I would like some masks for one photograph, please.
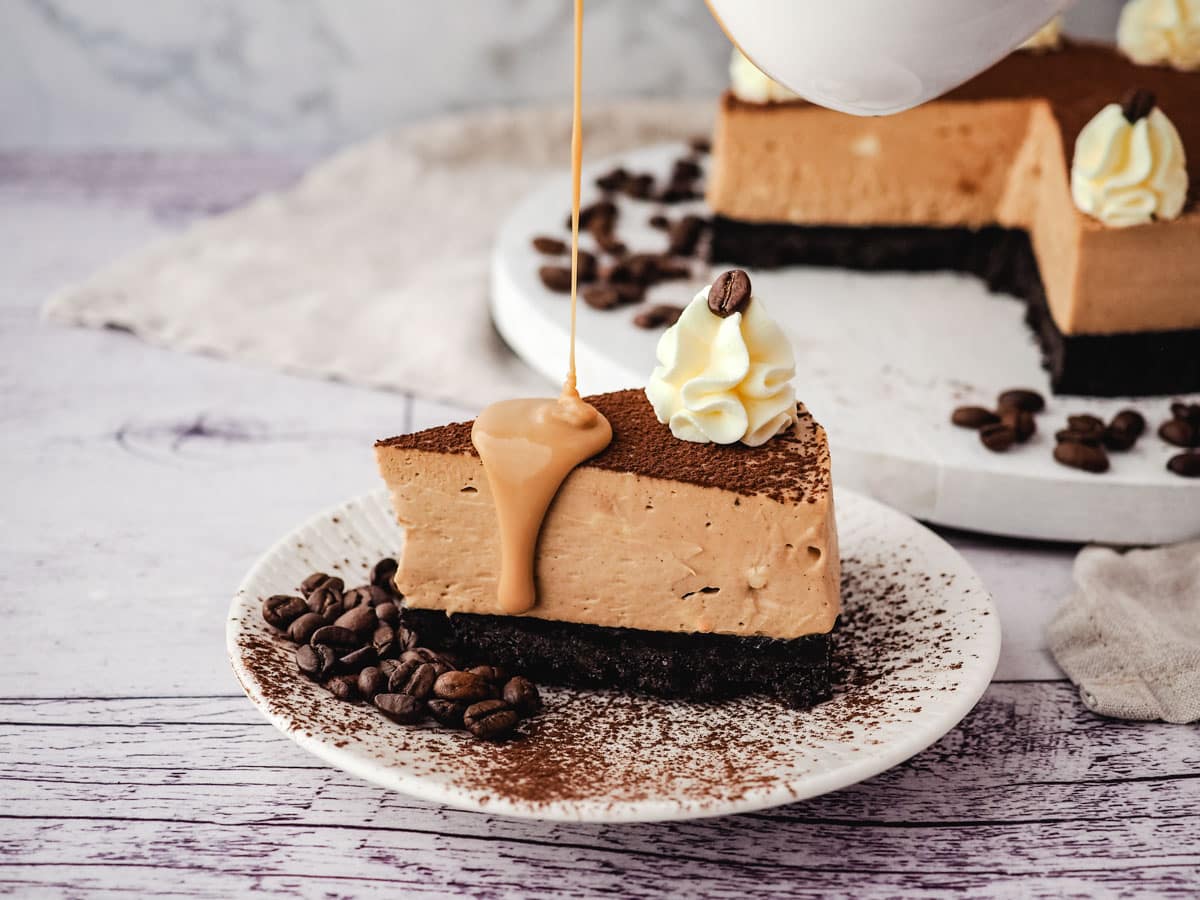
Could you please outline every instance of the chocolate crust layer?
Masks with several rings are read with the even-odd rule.
[[[823,431],[801,407],[798,427],[759,446],[700,444],[674,438],[667,425],[659,423],[643,391],[634,389],[585,397],[608,419],[613,429],[613,440],[605,450],[582,465],[589,467],[715,488],[746,496],[765,496],[782,503],[816,501],[830,489],[830,457]],[[376,445],[436,453],[478,455],[470,439],[472,422],[462,422],[378,441]]]
[[[828,266],[870,271],[957,271],[979,276],[993,292],[1010,294],[1027,301],[1027,319],[1041,346],[1044,364],[1055,393],[1097,396],[1137,396],[1200,392],[1200,329],[1106,335],[1064,335],[1054,323],[1049,311],[1038,267],[1027,232],[995,226],[979,228],[811,226],[750,223],[717,216],[713,220],[711,255],[713,263],[769,268],[790,265]]]
[[[466,614],[447,615],[438,610],[404,609],[405,623],[420,634],[424,645],[482,659],[519,672],[539,683],[595,688],[613,688],[675,699],[709,701],[763,693],[796,708],[808,707],[831,698],[830,635],[814,635],[788,640],[713,634],[681,634],[579,624],[532,618]]]

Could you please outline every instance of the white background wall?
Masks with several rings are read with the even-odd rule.
[[[0,147],[291,147],[335,145],[415,117],[478,105],[566,98],[570,72],[570,2],[559,0],[0,0]],[[589,0],[585,40],[587,93],[592,96],[713,94],[724,85],[728,46],[700,0]],[[1080,0],[1069,21],[1074,32],[1111,38],[1120,0]]]

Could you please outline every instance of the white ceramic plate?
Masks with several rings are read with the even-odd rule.
[[[404,539],[382,491],[349,502],[302,525],[271,548],[245,578],[232,603],[226,636],[232,664],[249,698],[279,730],[328,763],[372,782],[425,800],[519,817],[598,822],[673,820],[746,812],[783,804],[845,787],[893,767],[939,739],[972,709],[988,685],[998,660],[1001,627],[989,595],[965,560],[937,536],[904,515],[844,489],[836,494],[844,568],[844,617],[836,641],[839,677],[834,700],[802,712],[759,698],[713,705],[671,702],[610,692],[544,689],[546,712],[526,723],[522,738],[498,745],[475,741],[463,733],[393,724],[368,706],[342,703],[296,672],[292,647],[262,621],[259,608],[263,597],[293,590],[314,569],[342,575],[349,586],[361,582],[368,567],[380,557],[398,554]]]
[[[1167,398],[1135,400],[1051,397],[1036,345],[1023,321],[1024,303],[987,292],[979,279],[955,274],[862,273],[835,269],[795,267],[776,271],[750,270],[755,291],[791,338],[797,356],[797,393],[829,432],[837,484],[859,490],[923,520],[991,533],[1055,540],[1156,543],[1200,537],[1200,480],[1182,478],[1166,471],[1166,460],[1178,451],[1153,434],[1169,413]],[[564,296],[546,291],[535,273],[547,261],[532,249],[529,238],[540,233],[565,237],[562,227],[570,196],[567,175],[551,176],[520,203],[499,231],[493,259],[492,314],[503,337],[527,363],[557,383],[566,369],[569,318]],[[600,312],[581,303],[578,336],[580,386],[590,393],[645,385],[660,332],[631,326],[636,307]],[[1053,432],[1064,426],[1068,413],[1093,412],[1107,417],[1129,405],[1141,410],[1152,427],[1131,452],[1111,455],[1112,469],[1101,476],[1065,468],[1052,460]],[[1033,441],[1000,455],[985,450],[973,433],[949,425],[950,410],[963,403],[993,404],[998,391],[1021,385],[1042,390],[1049,402]],[[658,205],[620,197],[619,236],[634,250],[664,249],[665,237],[645,222]],[[636,171],[666,173],[683,146],[661,145],[589,165],[585,180],[585,199],[594,199],[593,176],[619,163]],[[694,281],[657,285],[651,299],[684,304],[719,271],[696,262]],[[673,219],[688,210],[708,214],[702,203],[665,208]]]

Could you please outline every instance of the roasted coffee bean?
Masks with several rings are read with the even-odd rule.
[[[1102,438],[1102,442],[1106,449],[1111,451],[1122,452],[1130,449],[1137,442],[1137,435],[1131,432],[1116,429],[1110,424],[1105,430]]]
[[[670,178],[671,182],[693,181],[701,177],[703,173],[701,167],[693,160],[686,158],[682,158],[675,161]]]
[[[404,686],[417,668],[425,663],[414,660],[406,660],[402,659],[393,666],[389,664],[394,662],[390,660],[382,660],[379,667],[388,676],[388,691],[393,692],[401,692]]]
[[[690,181],[676,181],[668,184],[654,199],[665,204],[672,204],[681,203],[700,198],[702,195],[697,192]]]
[[[658,213],[653,215],[649,218],[648,223],[651,227],[661,230],[667,230],[670,226],[670,220],[664,214]]]
[[[689,267],[683,263],[663,257],[659,260],[656,270],[656,281],[662,282],[671,280],[686,279],[691,277],[691,271]]]
[[[400,689],[401,693],[408,694],[422,700],[427,699],[431,694],[439,673],[432,663],[422,663],[416,667]]]
[[[1173,418],[1163,423],[1158,432],[1159,436],[1165,441],[1178,447],[1189,447],[1200,446],[1200,429],[1193,425],[1187,420],[1183,418]]]
[[[538,274],[543,284],[548,290],[558,293],[569,293],[571,284],[571,271],[569,267],[555,266],[543,266],[538,269]]]
[[[379,667],[370,666],[365,668],[358,674],[357,685],[359,693],[364,699],[371,700],[377,694],[384,692],[387,686],[387,679]]]
[[[262,602],[262,617],[270,625],[281,630],[286,630],[291,623],[309,610],[305,602],[301,597],[287,595],[273,595]]]
[[[634,199],[648,199],[654,192],[654,177],[649,174],[639,174],[628,177],[621,188],[623,193]]]
[[[332,648],[323,645],[319,646],[303,645],[297,648],[295,656],[298,668],[302,673],[315,680],[321,680],[328,676],[336,664],[336,656]]]
[[[542,705],[540,694],[536,686],[526,678],[516,675],[505,683],[502,693],[502,699],[524,716],[531,716],[538,712]]]
[[[473,703],[490,697],[489,682],[480,676],[467,671],[450,671],[438,676],[433,686],[433,693],[439,698],[449,700],[455,700],[467,703]]]
[[[291,623],[286,631],[289,639],[297,643],[307,643],[315,632],[325,624],[323,617],[316,613],[306,612]]]
[[[1093,436],[1097,439],[1102,438],[1105,428],[1104,422],[1099,418],[1090,414],[1068,415],[1068,429],[1080,435]]]
[[[347,610],[335,619],[333,626],[341,627],[358,634],[362,634],[369,631],[373,631],[377,623],[377,618],[374,610],[371,606],[359,605]]]
[[[644,299],[646,288],[644,284],[632,282],[613,284],[613,289],[617,292],[619,299],[622,304],[636,303]]]
[[[326,687],[337,699],[349,702],[353,702],[359,700],[359,694],[356,677],[343,675],[332,678],[326,683]]]
[[[508,676],[505,670],[500,667],[488,665],[480,665],[469,668],[467,671],[478,676],[489,682],[502,684],[508,680]]]
[[[611,200],[603,199],[581,207],[579,217],[579,225],[581,229],[588,230],[594,227],[602,227],[610,230],[618,215],[618,208]],[[566,222],[566,228],[571,229],[571,219],[569,213]],[[597,223],[608,222],[604,226]]]
[[[1001,422],[1013,429],[1017,443],[1026,443],[1036,431],[1036,421],[1033,413],[1026,410],[1014,407],[1006,407],[1001,410]]]
[[[501,738],[510,733],[517,723],[518,715],[504,700],[489,699],[468,706],[464,713],[464,725],[475,736],[482,739],[493,740]]]
[[[400,693],[379,693],[374,696],[373,701],[375,706],[390,719],[402,724],[410,724],[418,722],[424,717],[425,710],[422,702],[411,695]]]
[[[1177,401],[1172,403],[1170,407],[1172,416],[1177,419],[1181,419],[1186,421],[1195,426],[1200,427],[1200,404],[1191,404]]]
[[[692,255],[703,232],[705,222],[701,217],[694,215],[686,215],[669,226],[668,232],[668,245],[667,252],[675,255],[688,256]]]
[[[532,245],[537,252],[547,255],[561,255],[567,252],[568,247],[567,243],[557,238],[542,236],[537,236],[532,239]]]
[[[1183,477],[1192,478],[1200,478],[1200,451],[1190,451],[1174,455],[1168,461],[1167,466],[1168,470]]]
[[[373,565],[368,574],[368,582],[373,585],[382,589],[394,596],[398,594],[394,584],[394,577],[398,568],[398,563],[394,558],[386,557],[381,559]]]
[[[347,610],[361,606],[373,607],[385,602],[389,602],[393,595],[383,588],[373,585],[363,585],[346,592],[342,595],[343,609]]]
[[[419,663],[439,661],[440,657],[438,653],[428,648],[416,646],[405,651],[400,655],[401,662],[412,661]]]
[[[633,319],[633,324],[639,328],[652,329],[674,325],[683,311],[682,307],[669,304],[657,304],[638,313]]]
[[[995,423],[981,427],[979,431],[980,442],[989,450],[995,452],[1005,452],[1017,441],[1016,431],[1010,426],[1002,423]]]
[[[612,192],[620,190],[630,175],[623,167],[617,167],[603,174],[595,179],[595,184],[600,190]]]
[[[1053,454],[1054,459],[1063,465],[1093,473],[1101,473],[1107,471],[1109,467],[1108,455],[1101,446],[1074,441],[1064,441],[1057,444]]]
[[[375,606],[375,612],[379,621],[394,624],[399,620],[399,607],[394,603],[389,600],[381,603]]]
[[[395,638],[397,651],[404,652],[415,648],[419,643],[419,635],[410,629],[402,625],[397,625],[395,628]]]
[[[1157,104],[1155,93],[1143,88],[1133,88],[1126,92],[1122,99],[1121,110],[1124,117],[1128,123],[1133,124],[1149,115]]]
[[[711,152],[711,142],[709,138],[702,136],[690,138],[689,145],[694,152],[702,154],[707,154]]]
[[[580,250],[578,254],[578,279],[580,283],[594,281],[597,275],[598,265],[595,255],[587,251]]]
[[[301,583],[299,587],[301,593],[305,598],[309,595],[331,577],[323,572],[314,572],[306,577]]]
[[[353,630],[336,625],[326,625],[316,630],[310,638],[310,642],[315,645],[327,645],[340,649],[346,650],[355,648],[361,645],[359,637]]]
[[[380,658],[391,656],[396,650],[396,636],[395,629],[387,623],[380,623],[373,632],[371,643]]]
[[[396,671],[398,671],[404,665],[399,659],[382,659],[379,664],[380,670],[386,679],[390,679]]]
[[[1135,439],[1143,434],[1146,428],[1146,420],[1138,411],[1130,409],[1125,409],[1116,414],[1109,425],[1110,429],[1132,435]]]
[[[1009,407],[1013,407],[1034,413],[1041,412],[1045,407],[1045,401],[1041,393],[1028,389],[1012,389],[1002,392],[997,399],[997,406],[1002,410]]]
[[[1068,442],[1085,444],[1091,446],[1100,446],[1103,441],[1103,433],[1080,431],[1075,431],[1068,428],[1060,430],[1055,433],[1056,442]]]
[[[373,646],[368,644],[341,655],[338,660],[338,666],[343,671],[356,673],[365,666],[375,664],[378,660],[378,656]]]
[[[751,282],[744,270],[735,269],[724,272],[715,279],[710,288],[708,295],[708,307],[717,317],[725,318],[744,309],[751,298]]]
[[[951,417],[951,423],[962,428],[978,429],[984,426],[1000,422],[1000,416],[992,411],[980,406],[961,406],[954,410]]]
[[[609,310],[621,305],[621,298],[616,288],[606,284],[598,284],[585,287],[582,292],[582,296],[585,303],[593,308],[601,310]]]
[[[459,729],[464,728],[463,717],[468,704],[442,699],[432,699],[427,702],[428,711],[437,722],[445,727]]]
[[[330,623],[340,615],[343,610],[342,601],[342,594],[330,580],[315,590],[306,600],[309,609],[322,617],[325,622]]]

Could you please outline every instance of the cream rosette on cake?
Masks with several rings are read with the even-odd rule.
[[[708,304],[711,285],[697,294],[676,322],[660,339],[657,349],[657,363],[645,392],[660,422],[668,424],[673,435],[682,440],[703,443],[760,445],[793,425],[796,418],[796,396],[791,381],[796,372],[792,347],[781,329],[767,314],[760,299],[752,297],[737,311],[723,317],[713,312]]]
[[[1177,69],[1187,71],[1200,69],[1200,0],[1131,0],[1123,7],[1118,26],[1117,43],[1122,52],[1134,62],[1141,65],[1169,65]]]

